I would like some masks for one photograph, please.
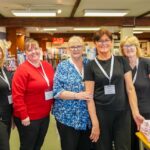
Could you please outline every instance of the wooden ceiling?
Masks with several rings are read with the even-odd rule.
[[[149,17],[150,11],[150,0],[41,0],[0,0],[1,3],[0,8],[0,26],[3,27],[25,27],[27,30],[27,27],[68,27],[68,31],[71,26],[72,27],[100,27],[104,26],[111,27],[120,27],[118,28],[127,27],[150,27],[150,15]],[[29,17],[31,18],[14,17],[10,11],[15,9],[36,10],[40,9],[44,10],[51,9],[57,9],[55,10],[61,9],[62,13],[57,15],[57,17],[49,18],[37,18]],[[129,10],[129,13],[124,17],[83,17],[83,11],[86,9],[125,9]],[[150,31],[147,33],[142,34],[139,36],[144,37],[150,37]],[[62,32],[62,31],[57,31],[52,33],[56,35],[58,34],[62,35]],[[84,33],[90,36],[91,33],[86,33],[86,30]],[[64,33],[63,33],[64,36],[66,34]],[[34,31],[30,31],[30,33],[32,32]],[[44,32],[43,35],[45,34]]]
[[[146,17],[150,14],[150,0],[112,0],[114,1],[106,0],[41,0],[43,1],[37,0],[0,0],[1,3],[0,8],[0,26],[4,26],[11,27],[15,26],[28,27],[61,27],[65,26],[70,27],[68,26],[75,27],[82,27],[89,26],[87,27],[98,26],[134,26],[150,26],[150,17]],[[57,14],[57,17],[53,18],[26,18],[16,17],[12,15],[11,11],[15,9],[34,10],[44,10],[53,9],[57,10],[61,8],[62,12],[61,14]],[[98,18],[93,17],[87,18],[88,17],[83,17],[83,11],[86,9],[119,9],[123,10],[124,9],[128,10],[130,12],[124,17],[96,17]]]
[[[126,27],[145,26],[150,26],[150,18],[148,17],[134,18],[136,17],[108,17],[110,18],[102,17],[91,17],[93,18],[88,17],[84,18],[86,17],[67,18],[66,17],[64,18],[60,17],[62,18],[0,18],[0,26],[13,27],[17,27],[15,26],[22,27],[71,27],[86,27],[86,26],[90,27],[94,27],[99,26],[97,27],[104,26],[117,26]]]

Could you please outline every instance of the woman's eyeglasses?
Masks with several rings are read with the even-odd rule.
[[[83,46],[81,45],[77,45],[79,46],[70,46],[70,49],[73,50],[82,50]]]
[[[101,45],[104,44],[110,44],[108,43],[112,40],[101,40],[97,41],[99,45],[100,43]]]
[[[126,49],[135,49],[137,47],[134,45],[124,45],[123,48]]]
[[[33,47],[35,48],[31,48],[26,51],[31,52],[36,51],[41,49],[38,47]]]

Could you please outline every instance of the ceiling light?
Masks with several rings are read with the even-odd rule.
[[[140,34],[144,32],[141,31],[133,31],[133,34]],[[118,33],[121,34],[121,32]]]
[[[39,28],[37,26],[36,31],[39,31]]]
[[[90,27],[92,28],[86,27],[81,28],[83,27],[79,28],[75,28],[72,30],[77,31],[96,31],[100,29],[101,28],[95,27]]]
[[[59,14],[61,14],[62,10],[60,9],[58,9],[57,12]]]
[[[128,12],[128,10],[84,10],[84,16],[96,16],[94,17],[101,16],[106,16],[104,17],[109,16],[125,16]]]
[[[140,34],[144,32],[141,31],[134,31],[133,34]]]
[[[12,10],[11,13],[12,11],[13,15],[21,17],[52,17],[56,16],[56,10]]]
[[[47,31],[56,31],[58,29],[54,28],[45,28],[42,30]]]
[[[150,28],[146,27],[148,28],[144,27],[146,28],[142,27],[138,27],[140,28],[133,28],[133,30],[138,31],[150,31]]]

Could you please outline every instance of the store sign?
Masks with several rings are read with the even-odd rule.
[[[63,44],[64,42],[64,38],[54,38],[56,37],[52,38],[52,43],[55,44]]]

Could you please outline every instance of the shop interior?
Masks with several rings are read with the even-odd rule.
[[[92,41],[93,33],[101,28],[106,28],[110,30],[113,34],[114,43],[114,47],[113,51],[114,55],[120,55],[119,46],[120,40],[124,37],[128,35],[133,35],[137,36],[140,41],[142,50],[145,57],[150,57],[150,10],[149,8],[150,4],[150,0],[122,0],[124,1],[116,0],[46,0],[41,1],[37,0],[7,0],[3,1],[1,0],[0,11],[0,38],[3,42],[10,41],[10,45],[7,50],[7,60],[6,64],[10,67],[15,70],[15,68],[25,60],[24,44],[27,39],[32,38],[38,41],[43,54],[43,59],[53,64],[53,67],[56,68],[58,63],[63,60],[69,57],[68,50],[67,52],[68,46],[67,42],[69,38],[74,35],[79,35],[84,39],[85,43],[85,50],[84,54],[86,58],[93,59],[96,53],[94,45]],[[53,118],[52,118],[45,142],[43,146],[43,150],[48,150],[47,147],[51,147],[52,150],[60,150],[59,137],[57,131],[55,127],[55,122]],[[10,143],[11,143],[11,150],[15,150],[18,149],[19,143],[18,134],[16,129],[12,131]],[[46,12],[46,16],[41,16]]]

